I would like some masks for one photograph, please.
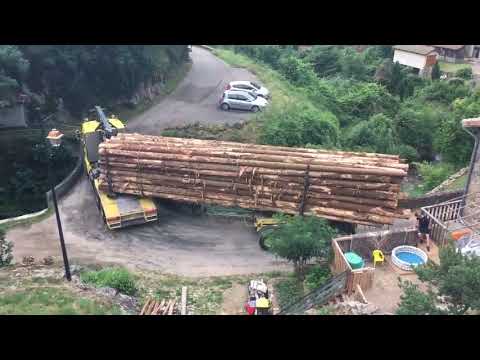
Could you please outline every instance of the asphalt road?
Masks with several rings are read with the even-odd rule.
[[[256,273],[286,269],[287,265],[259,248],[256,234],[252,227],[240,221],[230,221],[188,213],[187,209],[174,207],[159,203],[159,222],[110,232],[103,223],[96,207],[93,191],[84,176],[71,191],[59,202],[68,253],[73,262],[92,263],[110,263],[189,276],[227,275]],[[234,123],[248,119],[249,113],[242,112],[224,112],[218,109],[217,104],[227,81],[248,79],[255,80],[254,76],[245,70],[232,68],[206,50],[194,47],[192,53],[193,64],[190,71],[175,91],[161,102],[128,123],[128,131],[159,135],[164,128],[197,122],[213,124]],[[55,216],[28,227],[18,227],[8,232],[7,239],[13,241],[15,261],[20,261],[25,256],[34,256],[37,260],[49,255],[59,257],[60,251]]]

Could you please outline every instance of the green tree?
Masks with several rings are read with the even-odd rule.
[[[305,108],[299,105],[291,105],[284,108],[272,108],[269,113],[264,116],[265,119],[261,131],[261,139],[262,143],[273,145],[292,146],[304,146],[308,144],[322,145],[325,147],[331,147],[336,145],[339,136],[338,121],[332,113],[320,111],[314,108]]]
[[[316,45],[309,51],[305,57],[305,60],[312,65],[315,72],[319,77],[325,77],[334,75],[341,71],[340,56],[341,56],[339,48],[335,46],[327,45]]]
[[[463,166],[469,162],[473,146],[473,139],[463,128],[461,124],[462,119],[477,117],[480,113],[480,92],[478,89],[474,94],[465,98],[459,98],[452,103],[449,113],[444,115],[440,123],[435,137],[434,146],[442,155],[446,161],[450,162],[458,166]]]
[[[426,293],[419,290],[418,286],[409,281],[402,281],[399,277],[399,286],[403,291],[399,305],[396,311],[396,315],[442,315],[447,314],[436,306],[437,296],[430,288]]]
[[[331,240],[336,234],[335,229],[328,225],[326,220],[314,217],[309,217],[293,216],[295,217],[280,216],[280,220],[284,223],[267,236],[267,240],[271,243],[271,251],[275,254],[293,263],[296,274],[303,280],[305,267],[308,261],[314,257],[325,260],[329,260],[331,256]]]
[[[351,149],[363,150],[381,153],[392,153],[394,148],[397,143],[397,137],[395,133],[392,120],[383,114],[378,114],[373,116],[367,121],[363,121],[355,125],[346,136],[345,143],[346,146]]]
[[[412,146],[417,151],[421,159],[431,161],[434,157],[433,145],[435,136],[435,131],[441,123],[443,115],[438,109],[435,109],[427,104],[417,102],[413,100],[409,100],[402,103],[400,108],[394,119],[395,130],[401,144]]]
[[[464,68],[460,69],[455,73],[455,77],[461,78],[467,80],[471,80],[473,77],[473,72],[471,67],[467,67],[469,68]]]
[[[431,76],[432,80],[436,80],[440,79],[441,74],[440,67],[438,62],[435,62],[435,63],[432,68],[432,71]]]
[[[465,314],[469,311],[476,311],[480,310],[480,283],[478,280],[480,277],[480,258],[476,256],[464,255],[458,252],[453,244],[450,244],[441,248],[439,253],[440,265],[430,262],[423,266],[417,267],[415,271],[421,281],[436,291],[431,290],[426,295],[418,290],[410,286],[404,293],[400,305],[400,311],[407,309],[411,312],[424,313],[426,309],[431,311],[433,306],[438,310],[440,303],[440,298],[445,305],[446,310],[441,310],[441,313],[446,313],[456,315],[460,315]]]

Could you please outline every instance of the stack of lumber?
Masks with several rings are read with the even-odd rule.
[[[209,204],[258,210],[318,216],[332,220],[369,225],[382,224],[392,224],[394,219],[408,217],[405,213],[397,208],[401,182],[407,174],[408,166],[397,155],[332,151],[259,145],[217,141],[150,136],[135,134],[120,134],[99,145],[100,189],[126,194],[149,196],[186,202]]]
[[[165,299],[160,302],[158,302],[150,297],[146,302],[139,315],[172,315],[177,312],[175,307],[176,305],[176,300],[171,300],[167,302]]]

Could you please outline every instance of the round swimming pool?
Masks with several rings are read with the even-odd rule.
[[[415,266],[427,263],[428,257],[426,253],[420,249],[416,248],[416,247],[404,245],[405,246],[399,246],[393,249],[391,259],[392,257],[392,261],[395,265],[403,270],[412,271]]]

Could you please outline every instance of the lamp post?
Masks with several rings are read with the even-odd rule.
[[[51,189],[52,196],[55,210],[58,229],[65,270],[65,275],[67,280],[71,282],[71,277],[70,270],[66,248],[64,240],[62,227],[59,213],[55,190],[55,183],[53,179],[53,168],[52,164],[53,160],[53,153],[61,144],[63,134],[59,131],[53,128],[48,134],[47,138],[51,144],[52,150],[50,159],[49,164],[49,173]]]

